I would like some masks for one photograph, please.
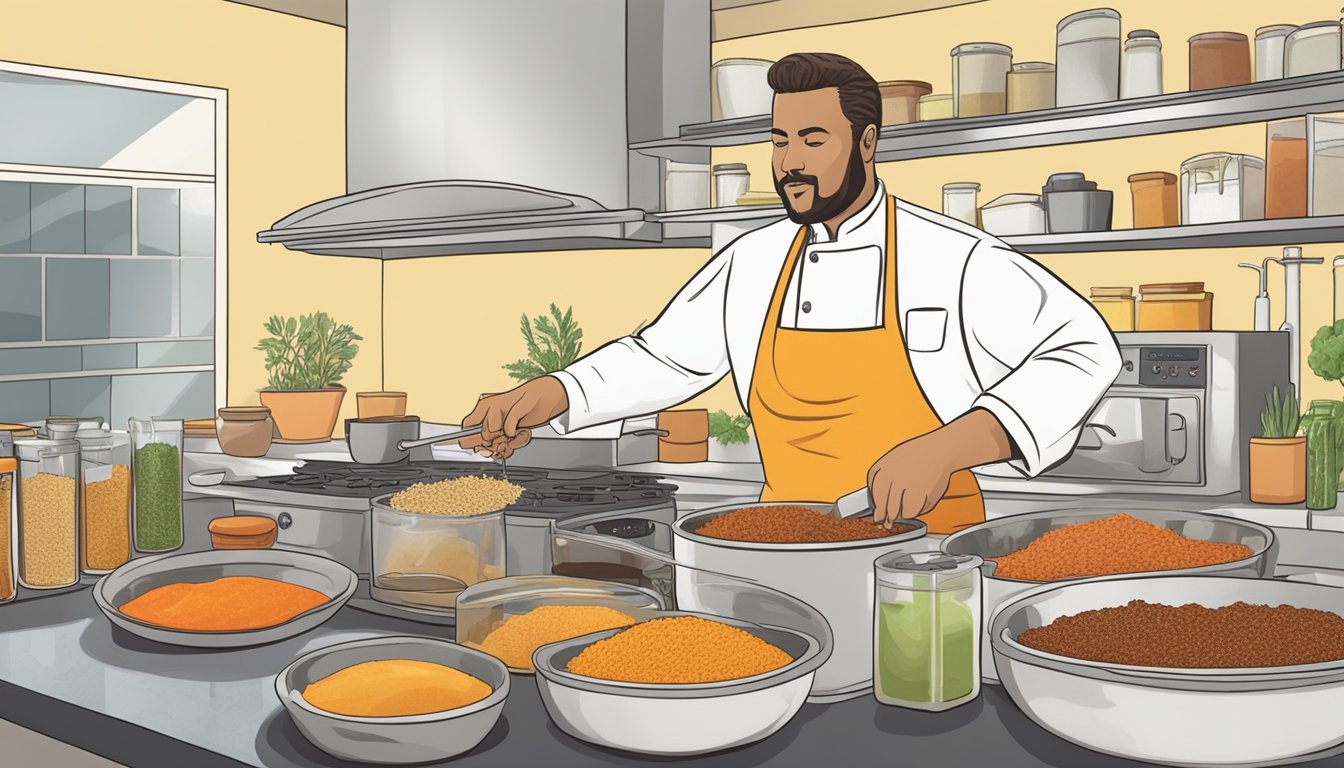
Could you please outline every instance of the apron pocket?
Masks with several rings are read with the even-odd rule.
[[[906,311],[905,334],[907,349],[913,352],[937,352],[943,348],[947,321],[947,310],[939,308],[921,308]]]

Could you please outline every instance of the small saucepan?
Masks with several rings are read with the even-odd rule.
[[[389,416],[364,419],[346,419],[345,424],[345,436],[352,459],[361,464],[388,464],[398,462],[406,458],[411,450],[443,442],[450,442],[480,433],[482,427],[478,426],[451,433],[421,438],[421,420],[416,416],[393,417]]]

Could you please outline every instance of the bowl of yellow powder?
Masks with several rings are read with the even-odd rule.
[[[509,691],[509,674],[504,664],[492,656],[442,640],[405,636],[353,641],[315,650],[290,664],[276,677],[275,688],[280,701],[302,734],[322,751],[344,760],[390,764],[411,764],[447,760],[474,749],[495,728]]]

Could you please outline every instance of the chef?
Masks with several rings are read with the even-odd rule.
[[[1032,477],[1069,456],[1084,420],[1119,372],[1120,356],[1113,336],[1090,304],[1041,266],[976,228],[889,196],[874,170],[882,101],[876,81],[855,62],[835,54],[796,53],[773,64],[767,77],[774,94],[771,135],[774,181],[789,217],[738,237],[699,271],[647,329],[609,343],[569,366],[504,393],[484,396],[463,423],[484,425],[480,436],[463,445],[502,458],[528,442],[529,428],[549,423],[560,433],[678,406],[730,374],[757,436],[765,477],[762,501],[832,500],[867,485],[879,524],[919,516],[933,533],[949,533],[984,520],[983,498],[970,468],[1003,462]]]

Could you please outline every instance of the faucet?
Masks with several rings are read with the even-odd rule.
[[[1300,400],[1301,394],[1299,386],[1300,379],[1301,291],[1300,266],[1304,264],[1324,264],[1324,259],[1320,257],[1303,257],[1301,247],[1289,246],[1283,248],[1283,255],[1279,262],[1284,267],[1285,291],[1285,318],[1280,330],[1288,331],[1290,335],[1290,382],[1294,393]]]
[[[1254,302],[1254,322],[1253,331],[1270,331],[1270,301],[1267,290],[1268,263],[1280,261],[1273,257],[1266,257],[1260,266],[1249,263],[1241,263],[1237,266],[1257,271],[1259,279],[1259,286],[1257,295]],[[1344,257],[1336,257],[1343,261]]]

